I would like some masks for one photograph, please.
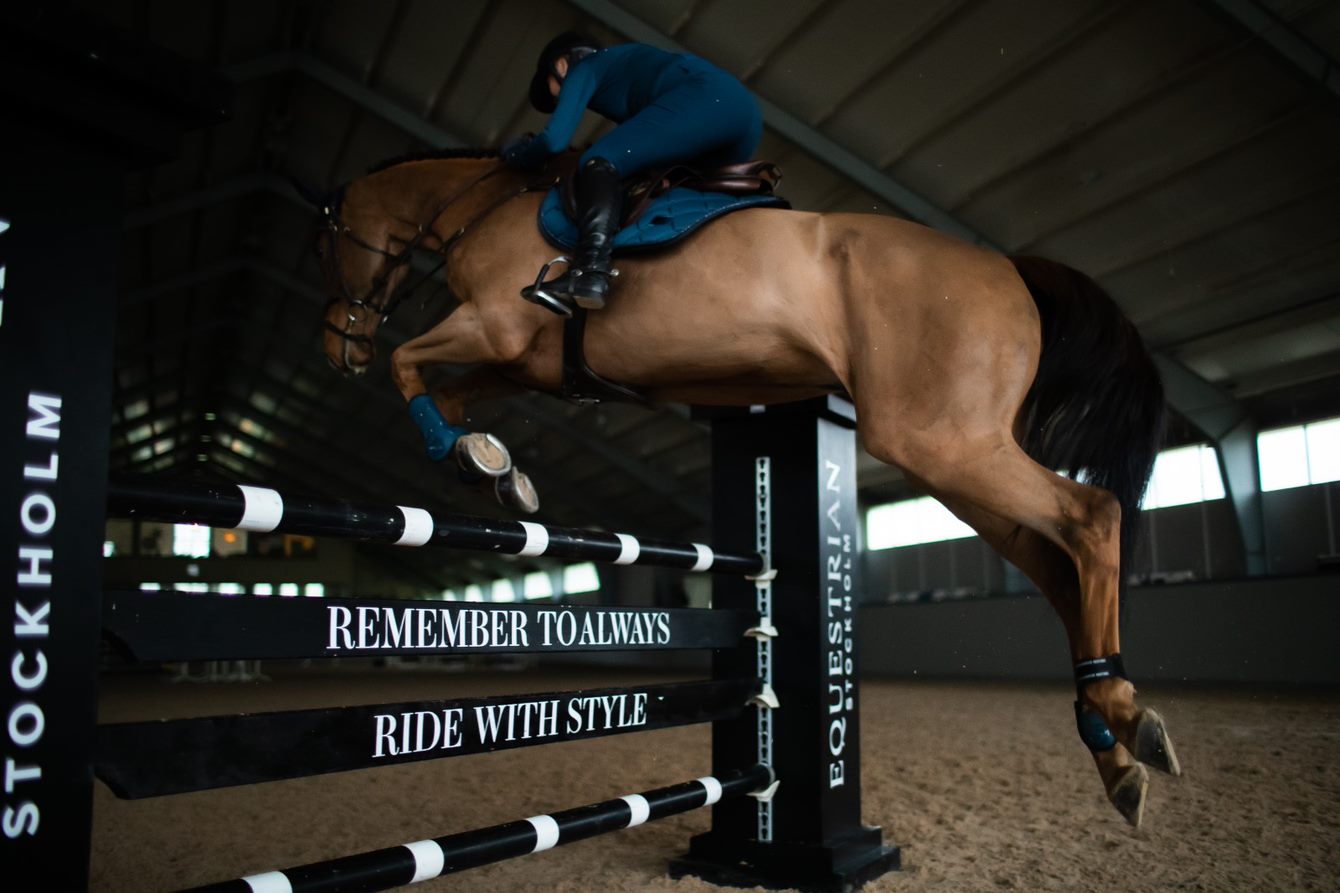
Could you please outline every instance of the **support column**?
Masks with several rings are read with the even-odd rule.
[[[770,821],[760,822],[761,804],[752,798],[714,806],[712,830],[693,839],[689,853],[671,864],[672,876],[694,875],[717,884],[844,892],[899,866],[899,850],[883,844],[881,829],[862,824],[860,810],[859,700],[854,630],[860,593],[854,408],[845,399],[827,398],[763,409],[702,412],[713,421],[713,539],[721,548],[747,550],[755,547],[757,458],[767,457],[771,502],[768,532],[776,575],[772,592],[772,673],[779,706],[769,712],[773,767],[780,783],[772,800]],[[713,725],[713,772],[750,765],[757,759],[760,724],[753,714]],[[751,609],[757,598],[753,581],[724,578],[714,581],[714,607]],[[714,654],[714,677],[754,673],[757,656],[752,640],[747,646]]]
[[[171,157],[181,129],[221,119],[228,86],[162,52],[81,22],[60,5],[27,4],[0,11],[0,111],[5,123],[0,139],[0,616],[0,664],[0,769],[5,777],[0,799],[0,864],[23,867],[42,890],[86,889],[92,802],[92,749],[100,630],[102,556],[124,172],[132,166]]]

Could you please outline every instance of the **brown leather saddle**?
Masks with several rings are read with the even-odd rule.
[[[634,176],[626,180],[620,227],[625,228],[638,220],[655,199],[675,188],[681,187],[706,192],[714,192],[742,196],[774,194],[782,178],[781,168],[773,162],[756,160],[717,168],[701,168],[688,164],[676,164],[664,169]],[[573,187],[574,177],[568,176],[560,186],[568,214],[574,219],[578,217]]]
[[[751,161],[712,169],[705,169],[683,164],[631,178],[626,184],[621,227],[625,227],[638,220],[657,197],[678,187],[743,196],[774,194],[783,177],[780,165],[767,161]],[[606,400],[650,404],[650,400],[637,390],[606,379],[590,368],[584,357],[584,338],[587,310],[575,307],[573,315],[564,322],[563,359],[561,395],[569,401],[581,404],[597,403]],[[572,186],[573,177],[568,177],[560,187],[568,212],[576,220],[577,214]]]

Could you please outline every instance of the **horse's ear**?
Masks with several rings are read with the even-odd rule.
[[[289,175],[288,180],[303,199],[321,211],[325,211],[330,205],[331,193],[319,191],[300,180],[295,175]]]

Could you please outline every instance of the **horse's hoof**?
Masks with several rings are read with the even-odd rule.
[[[1180,764],[1177,758],[1162,717],[1155,710],[1147,708],[1142,711],[1137,725],[1134,755],[1137,760],[1157,770],[1176,776],[1181,774]]]
[[[495,493],[501,504],[514,510],[529,514],[535,513],[539,507],[538,494],[529,477],[514,467],[507,475],[497,478],[495,482]]]
[[[1142,820],[1148,785],[1148,773],[1144,766],[1137,764],[1123,769],[1108,789],[1108,798],[1132,827],[1139,829]]]
[[[481,433],[469,433],[458,438],[455,448],[456,457],[464,479],[468,482],[477,481],[483,478],[499,478],[511,471],[512,463],[508,450],[495,436]]]

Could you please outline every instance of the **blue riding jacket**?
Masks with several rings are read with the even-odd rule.
[[[694,160],[713,165],[748,161],[756,149],[762,133],[762,115],[752,94],[734,76],[696,56],[667,52],[647,45],[632,43],[610,47],[582,58],[570,67],[561,87],[556,107],[544,130],[505,156],[508,163],[519,168],[535,168],[549,157],[567,149],[587,107],[619,125],[595,143],[582,156],[582,163],[597,156],[609,160],[623,178],[646,169]]]

